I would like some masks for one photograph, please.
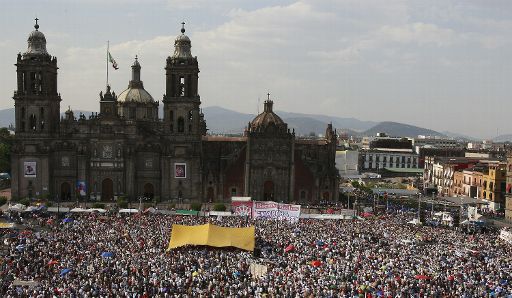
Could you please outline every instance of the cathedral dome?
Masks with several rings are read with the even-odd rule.
[[[140,79],[140,71],[141,67],[138,61],[137,56],[132,66],[132,79],[129,83],[128,88],[118,95],[117,102],[126,102],[147,103],[153,103],[155,102],[153,98],[143,87],[143,83]]]
[[[128,102],[147,103],[153,103],[154,101],[153,97],[144,89],[142,88],[133,88],[129,87],[129,88],[123,91],[117,98],[118,102]]]
[[[286,127],[286,123],[276,114],[272,111],[273,105],[273,101],[271,100],[267,100],[264,104],[264,111],[258,115],[252,120],[251,125],[251,129],[265,128],[272,124],[279,128],[284,127]]]
[[[28,38],[27,43],[28,41],[28,46],[27,51],[23,54],[26,55],[49,55],[46,49],[46,39],[43,33],[39,31],[38,30],[39,26],[37,23],[38,19],[36,17],[36,23],[34,26],[35,30],[31,32]]]

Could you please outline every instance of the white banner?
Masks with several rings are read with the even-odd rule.
[[[512,244],[512,234],[511,232],[504,229],[502,230],[501,230],[499,238],[505,241],[510,244]]]
[[[268,201],[260,202],[262,201],[254,201],[253,210],[253,219],[260,218],[280,219],[293,220],[298,220],[300,216],[300,212],[301,206],[297,205],[285,204]]]

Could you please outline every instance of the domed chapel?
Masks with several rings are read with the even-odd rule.
[[[12,197],[17,198],[47,198],[65,200],[112,201],[121,196],[133,201],[141,196],[162,201],[168,200],[213,202],[229,200],[233,196],[251,197],[255,200],[270,200],[303,204],[336,200],[338,189],[338,172],[335,167],[336,133],[330,124],[326,128],[325,137],[316,139],[300,139],[273,110],[274,103],[269,97],[264,103],[264,110],[249,123],[241,137],[214,136],[207,134],[207,125],[200,108],[198,59],[191,52],[192,44],[183,27],[175,40],[173,53],[165,59],[165,93],[161,101],[163,108],[163,118],[159,118],[159,102],[144,88],[141,63],[136,56],[131,67],[132,75],[125,90],[117,95],[109,86],[99,94],[100,111],[89,116],[76,115],[70,108],[60,117],[61,96],[57,88],[57,58],[50,55],[46,47],[46,39],[36,19],[35,29],[29,34],[27,50],[16,57],[17,85],[13,96],[15,107],[15,141],[12,147]]]

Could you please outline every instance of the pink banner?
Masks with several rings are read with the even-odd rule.
[[[252,216],[253,201],[232,201],[232,213],[235,214],[242,216]]]

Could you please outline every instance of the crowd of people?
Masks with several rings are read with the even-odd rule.
[[[44,215],[32,215],[24,221],[24,228],[16,231],[8,229],[2,230],[2,255],[0,261],[0,296],[5,297],[278,297],[512,297],[512,249],[510,245],[500,241],[495,231],[470,235],[454,229],[406,224],[411,218],[406,214],[395,214],[373,219],[335,220],[302,219],[297,222],[266,220],[249,221],[242,217],[210,217],[150,214],[119,215],[85,214],[62,219]],[[197,225],[207,222],[230,227],[256,225],[256,245],[258,254],[233,248],[217,248],[202,246],[188,246],[167,251],[172,224]],[[258,264],[267,271],[254,276],[250,264]]]

